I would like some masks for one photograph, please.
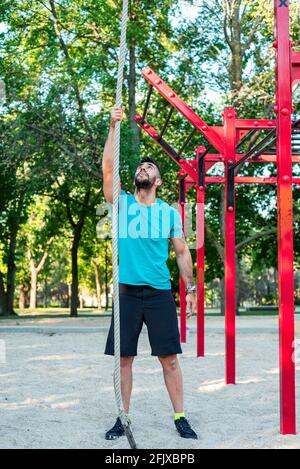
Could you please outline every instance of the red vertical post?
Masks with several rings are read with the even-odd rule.
[[[197,201],[196,224],[196,242],[197,278],[197,357],[204,357],[205,337],[204,331],[205,325],[205,246],[204,242],[205,238],[205,233],[204,229],[205,223],[205,213],[204,209],[205,205],[205,182],[206,170],[205,157],[206,149],[203,145],[196,148],[197,162],[197,172],[198,180],[196,186]]]
[[[280,429],[282,434],[296,434],[295,376],[295,364],[293,359],[294,343],[294,281],[293,262],[294,258],[293,247],[293,217],[292,184],[291,117],[292,110],[291,63],[291,49],[289,15],[289,1],[275,0],[275,24],[276,40],[274,44],[277,51],[276,56],[277,106],[278,113],[277,126],[277,176],[278,236],[278,276],[279,298],[279,352],[280,374],[280,397],[281,417]]]
[[[205,323],[204,325],[205,303],[205,286],[204,282],[205,276],[205,264],[204,225],[205,220],[204,217],[205,191],[204,186],[199,187],[197,184],[197,214],[196,227],[197,245],[196,249],[197,257],[197,357],[204,357],[205,336],[204,331]]]
[[[235,120],[235,110],[232,108],[226,108],[224,112],[224,131],[225,143],[224,148],[225,170],[225,240],[225,324],[226,346],[226,357],[225,374],[226,384],[235,384],[236,376],[235,337],[236,333],[236,269],[235,236],[235,194],[234,181],[231,177],[230,165],[235,162],[236,135]]]
[[[182,343],[186,343],[186,301],[186,290],[185,284],[181,275],[179,280],[180,298],[180,339]],[[182,222],[183,230],[185,234],[185,212],[186,194],[185,175],[185,171],[179,171],[179,206]]]

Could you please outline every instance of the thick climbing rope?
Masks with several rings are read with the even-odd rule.
[[[119,216],[118,212],[119,206],[119,190],[120,184],[119,171],[120,149],[120,122],[117,122],[115,129],[114,153],[113,188],[113,205],[112,228],[112,250],[113,272],[113,289],[114,311],[114,384],[116,403],[118,411],[118,415],[123,425],[130,447],[134,449],[137,447],[131,431],[130,425],[130,421],[123,408],[121,392],[120,351],[120,316],[119,293],[119,280],[118,257],[118,234]],[[126,42],[128,15],[128,0],[123,0],[123,10],[122,15],[118,73],[116,100],[116,107],[120,108],[122,105],[122,94],[124,74],[124,68],[127,49]]]

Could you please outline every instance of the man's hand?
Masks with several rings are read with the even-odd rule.
[[[192,315],[197,313],[197,306],[196,299],[194,293],[188,293],[186,296],[186,301],[187,315],[188,320]]]
[[[115,108],[112,108],[110,113],[111,115],[111,121],[110,125],[113,129],[115,127],[116,123],[121,121],[124,117],[124,110],[125,110],[122,106],[122,108],[113,107]]]

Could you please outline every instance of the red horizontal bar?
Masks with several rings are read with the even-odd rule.
[[[291,53],[292,71],[292,81],[293,83],[299,81],[300,79],[300,52],[293,52]]]
[[[293,65],[299,65],[300,67],[300,51],[293,51],[291,54],[291,60]]]
[[[276,157],[276,155],[259,155],[261,156],[255,159],[247,159],[246,162],[257,163],[275,163],[277,162]],[[300,155],[292,155],[292,163],[300,163]]]
[[[238,176],[236,177],[235,178],[235,183],[238,184],[277,184],[277,178],[275,177],[254,177],[242,176]],[[225,179],[224,177],[212,176],[208,176],[204,179],[206,183],[224,183]],[[300,178],[293,178],[291,183],[295,184],[300,185]],[[188,177],[184,181],[189,184],[194,184],[194,180]]]
[[[236,128],[239,130],[264,129],[271,129],[276,128],[276,121],[274,120],[258,119],[236,119],[235,124],[236,122]]]
[[[259,157],[255,159],[251,159],[251,158],[247,159],[246,162],[253,163],[276,163],[276,155],[260,155]],[[208,154],[205,158],[206,163],[207,162],[224,162],[224,157],[218,154]],[[300,155],[292,155],[292,163],[295,163],[300,164]],[[243,156],[242,154],[239,154],[235,156],[237,161]],[[196,160],[187,160],[192,164],[191,162]]]
[[[192,109],[183,102],[169,86],[165,84],[161,78],[149,67],[145,67],[147,68],[142,72],[142,76],[175,108],[196,128],[200,131],[203,136],[221,153],[224,151],[224,141],[222,137],[211,127],[206,124]]]

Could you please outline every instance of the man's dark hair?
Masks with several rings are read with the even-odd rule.
[[[140,160],[139,165],[140,165],[144,163],[151,163],[156,166],[159,172],[160,175],[160,169],[158,165],[155,160],[149,157],[144,157]]]

